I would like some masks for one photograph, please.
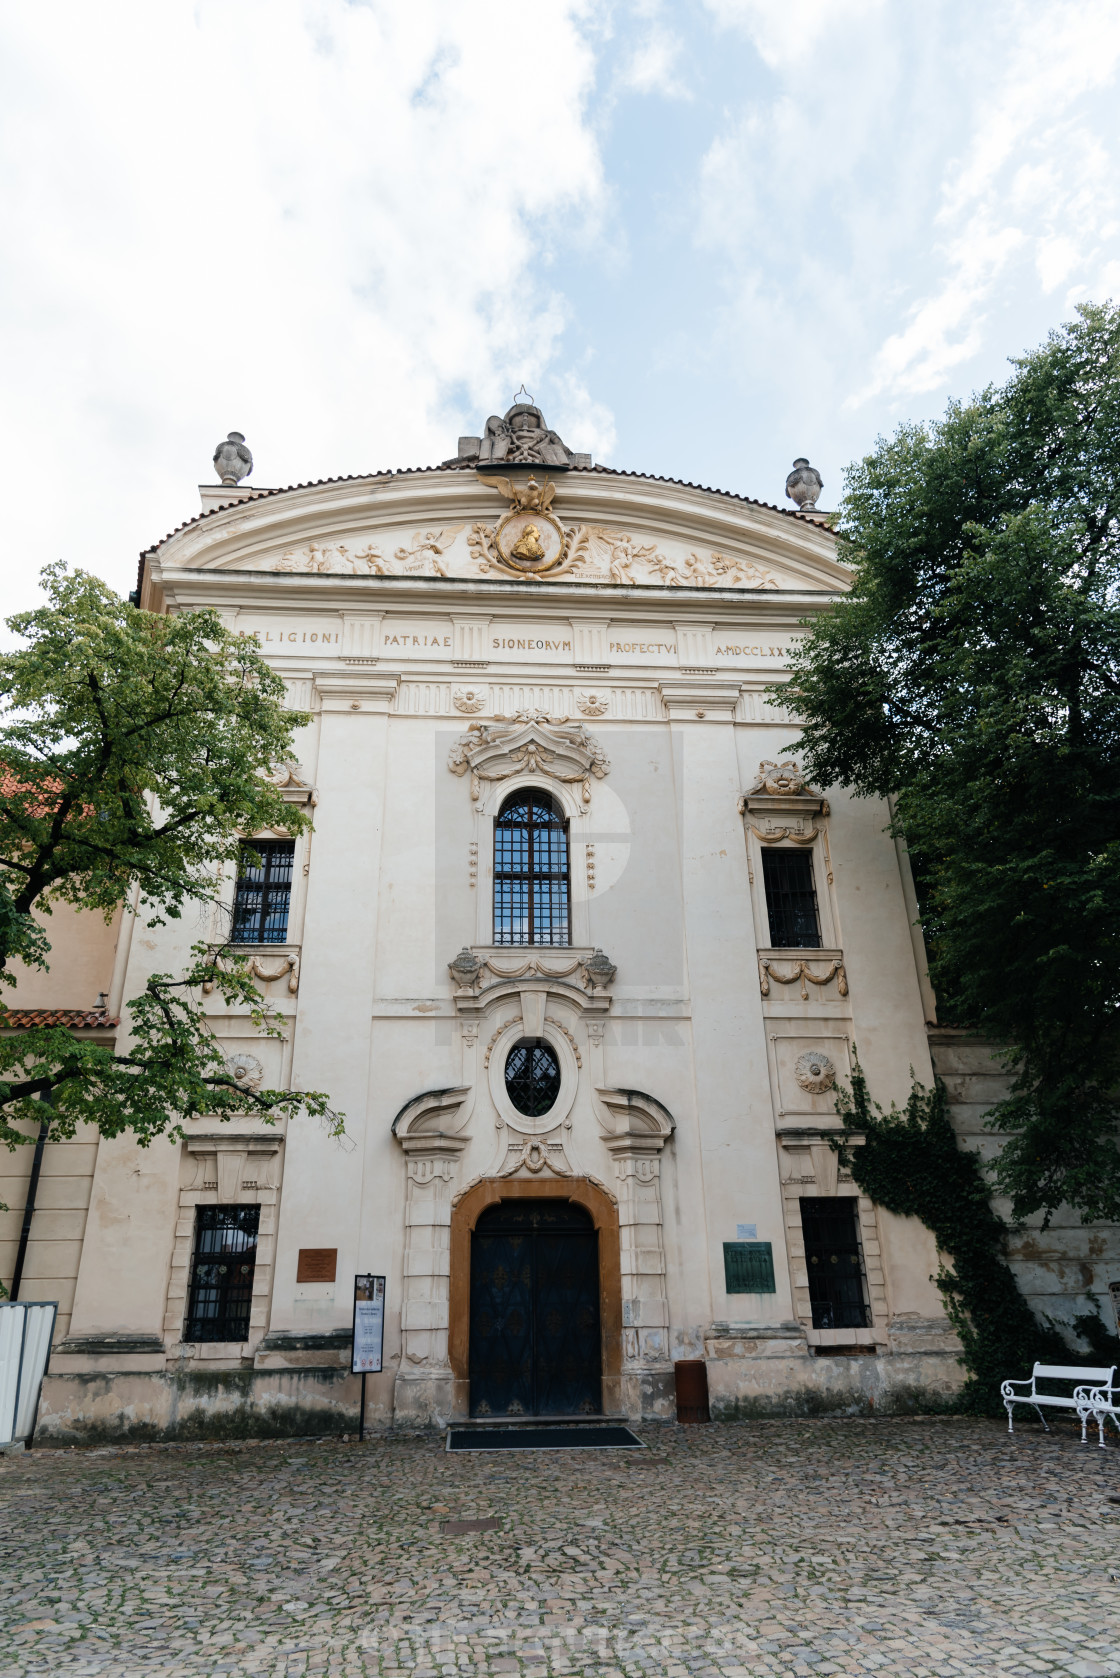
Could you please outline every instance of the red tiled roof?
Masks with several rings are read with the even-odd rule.
[[[106,1010],[94,1009],[0,1009],[0,1029],[22,1029],[45,1026],[62,1026],[72,1029],[104,1029],[113,1028],[120,1025],[120,1016],[110,1016]]]

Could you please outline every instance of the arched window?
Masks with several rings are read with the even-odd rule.
[[[494,942],[498,945],[569,945],[570,939],[569,849],[567,823],[552,796],[537,789],[523,789],[505,800],[495,824],[494,883]]]

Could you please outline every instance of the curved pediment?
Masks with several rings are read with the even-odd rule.
[[[380,580],[387,584],[423,578],[590,585],[627,589],[712,590],[767,594],[795,591],[839,593],[849,586],[849,572],[836,561],[834,536],[816,519],[711,490],[597,469],[550,474],[542,465],[539,483],[457,468],[343,480],[279,491],[255,491],[233,505],[220,506],[166,538],[145,556],[149,568],[258,572],[285,579]]]
[[[492,724],[475,723],[450,751],[447,767],[458,777],[471,772],[471,797],[478,800],[485,784],[499,782],[524,774],[580,786],[583,803],[590,803],[592,778],[603,779],[611,767],[601,746],[580,723],[549,719],[543,712],[521,712],[510,718],[499,718]]]

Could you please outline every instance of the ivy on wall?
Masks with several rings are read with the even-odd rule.
[[[967,1378],[956,1405],[963,1412],[985,1415],[1002,1413],[1001,1380],[1028,1375],[1034,1361],[1069,1364],[1072,1352],[1055,1328],[1040,1324],[1021,1293],[1006,1258],[1007,1226],[991,1206],[980,1155],[960,1148],[949,1118],[945,1087],[938,1078],[931,1090],[914,1080],[905,1108],[885,1111],[872,1100],[857,1056],[850,1090],[839,1089],[835,1108],[845,1122],[845,1136],[833,1143],[858,1187],[878,1204],[894,1214],[916,1217],[929,1229],[952,1268],[942,1267],[936,1279],[949,1317],[960,1337]],[[862,1145],[853,1145],[852,1134],[863,1136]],[[1098,1316],[1093,1320],[1104,1334],[1106,1328]],[[1087,1335],[1079,1317],[1076,1328]]]

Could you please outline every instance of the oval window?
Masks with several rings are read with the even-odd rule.
[[[549,1112],[559,1096],[561,1081],[560,1066],[551,1045],[543,1039],[523,1039],[512,1048],[506,1060],[505,1079],[507,1093],[516,1111],[529,1117],[541,1117]]]

